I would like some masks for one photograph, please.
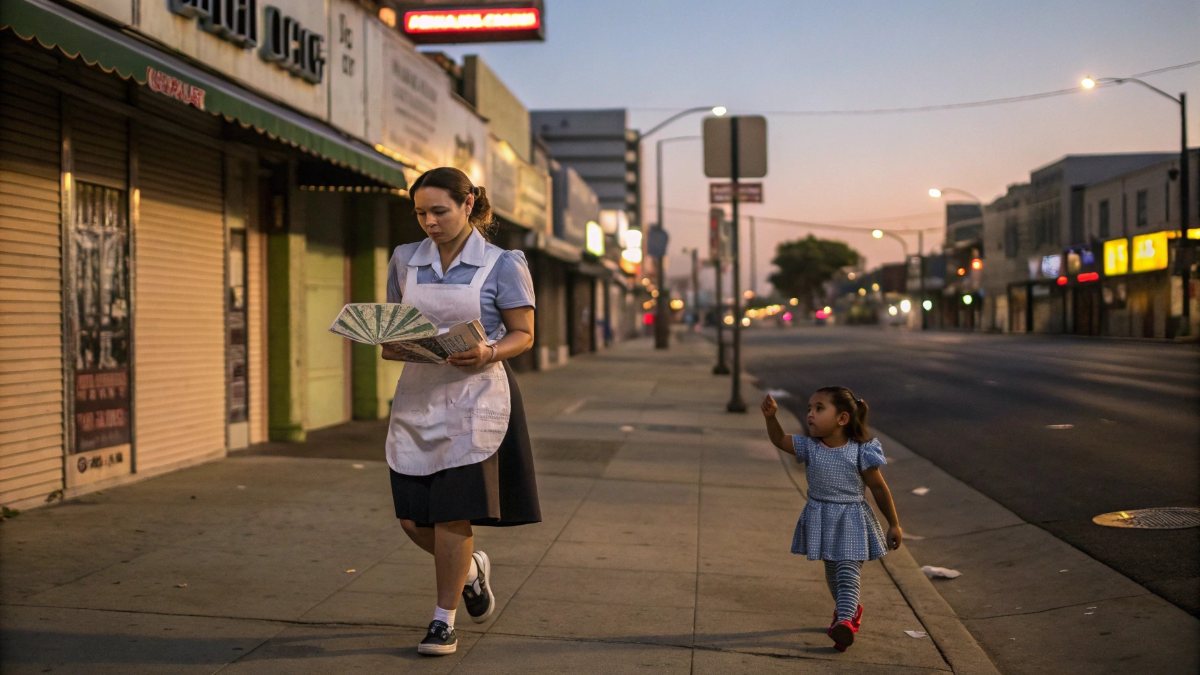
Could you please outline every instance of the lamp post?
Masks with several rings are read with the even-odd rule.
[[[665,349],[669,347],[669,295],[666,291],[665,264],[665,247],[662,256],[656,258],[656,274],[659,296],[656,300],[655,325],[655,345],[657,349]],[[656,141],[656,208],[657,226],[665,232],[664,223],[663,182],[663,144],[670,142],[692,140],[698,140],[703,137],[697,135],[664,138]]]
[[[935,199],[941,199],[945,193],[957,193],[968,197],[973,201],[982,204],[982,200],[973,194],[965,190],[951,187],[936,187],[928,189],[929,196]]]
[[[682,253],[691,255],[691,277],[692,301],[691,314],[693,318],[693,322],[691,328],[696,329],[700,326],[700,303],[699,274],[698,270],[699,266],[699,247],[683,247]]]
[[[656,306],[654,328],[656,349],[667,349],[669,345],[669,299],[665,292],[665,262],[666,254],[664,248],[663,255],[656,257],[657,283],[659,290]],[[646,139],[672,122],[686,115],[701,112],[709,112],[719,117],[727,112],[725,106],[689,108],[676,113],[656,125],[644,133],[640,133],[638,138],[639,148],[639,157],[643,156],[641,144]],[[665,232],[663,220],[662,185],[662,143],[671,140],[677,140],[694,137],[679,137],[672,139],[665,139],[659,142],[656,149],[657,226]]]
[[[1081,82],[1082,88],[1089,90],[1094,88],[1099,84],[1123,84],[1127,82],[1134,82],[1170,100],[1178,105],[1180,110],[1181,131],[1179,186],[1180,240],[1177,256],[1181,273],[1183,306],[1180,336],[1190,334],[1190,272],[1192,251],[1188,237],[1188,229],[1190,220],[1189,207],[1189,193],[1190,185],[1187,136],[1186,92],[1181,92],[1177,98],[1148,83],[1133,77],[1114,78],[1110,77],[1102,78],[1085,77]]]
[[[931,198],[940,199],[948,193],[956,193],[967,197],[972,201],[978,204],[980,208],[980,220],[982,224],[983,203],[981,199],[972,193],[962,189],[951,187],[936,187],[928,189],[928,193]],[[922,329],[926,329],[926,316],[924,306],[924,283],[925,279],[923,251],[923,243],[919,240],[918,247],[922,249],[921,266],[922,318]]]

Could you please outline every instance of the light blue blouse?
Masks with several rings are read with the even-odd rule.
[[[387,286],[387,302],[401,303],[408,265],[412,263],[417,264],[417,283],[470,284],[476,273],[485,263],[485,253],[488,248],[497,248],[476,231],[468,238],[461,253],[445,274],[434,242],[428,239],[396,247],[389,263]],[[481,288],[481,322],[491,341],[500,339],[505,333],[500,310],[521,307],[535,307],[535,294],[527,260],[520,250],[504,250]]]

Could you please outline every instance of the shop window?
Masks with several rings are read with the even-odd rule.
[[[1141,228],[1148,226],[1147,190],[1140,190],[1136,192],[1135,201],[1135,221],[1136,227]]]
[[[1110,235],[1110,205],[1108,200],[1103,200],[1099,202],[1098,211],[1099,217],[1098,236],[1102,239],[1107,239]]]

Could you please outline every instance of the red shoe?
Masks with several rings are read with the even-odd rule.
[[[862,605],[858,605],[856,613],[854,617],[850,621],[856,632],[861,628],[861,617],[863,613],[863,609]],[[835,609],[830,624],[827,630],[827,635],[832,638],[832,633],[834,625],[837,623],[837,613]]]
[[[858,629],[850,620],[844,620],[835,624],[830,631],[830,636],[834,642],[834,647],[840,652],[844,652],[854,641],[854,637]]]

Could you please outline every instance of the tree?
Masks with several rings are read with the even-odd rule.
[[[777,246],[776,256],[771,262],[779,269],[769,277],[769,281],[780,293],[798,298],[807,310],[812,310],[817,301],[817,295],[823,284],[831,279],[837,271],[844,267],[858,264],[861,257],[859,253],[844,242],[819,239],[810,234],[804,239],[782,243]]]

